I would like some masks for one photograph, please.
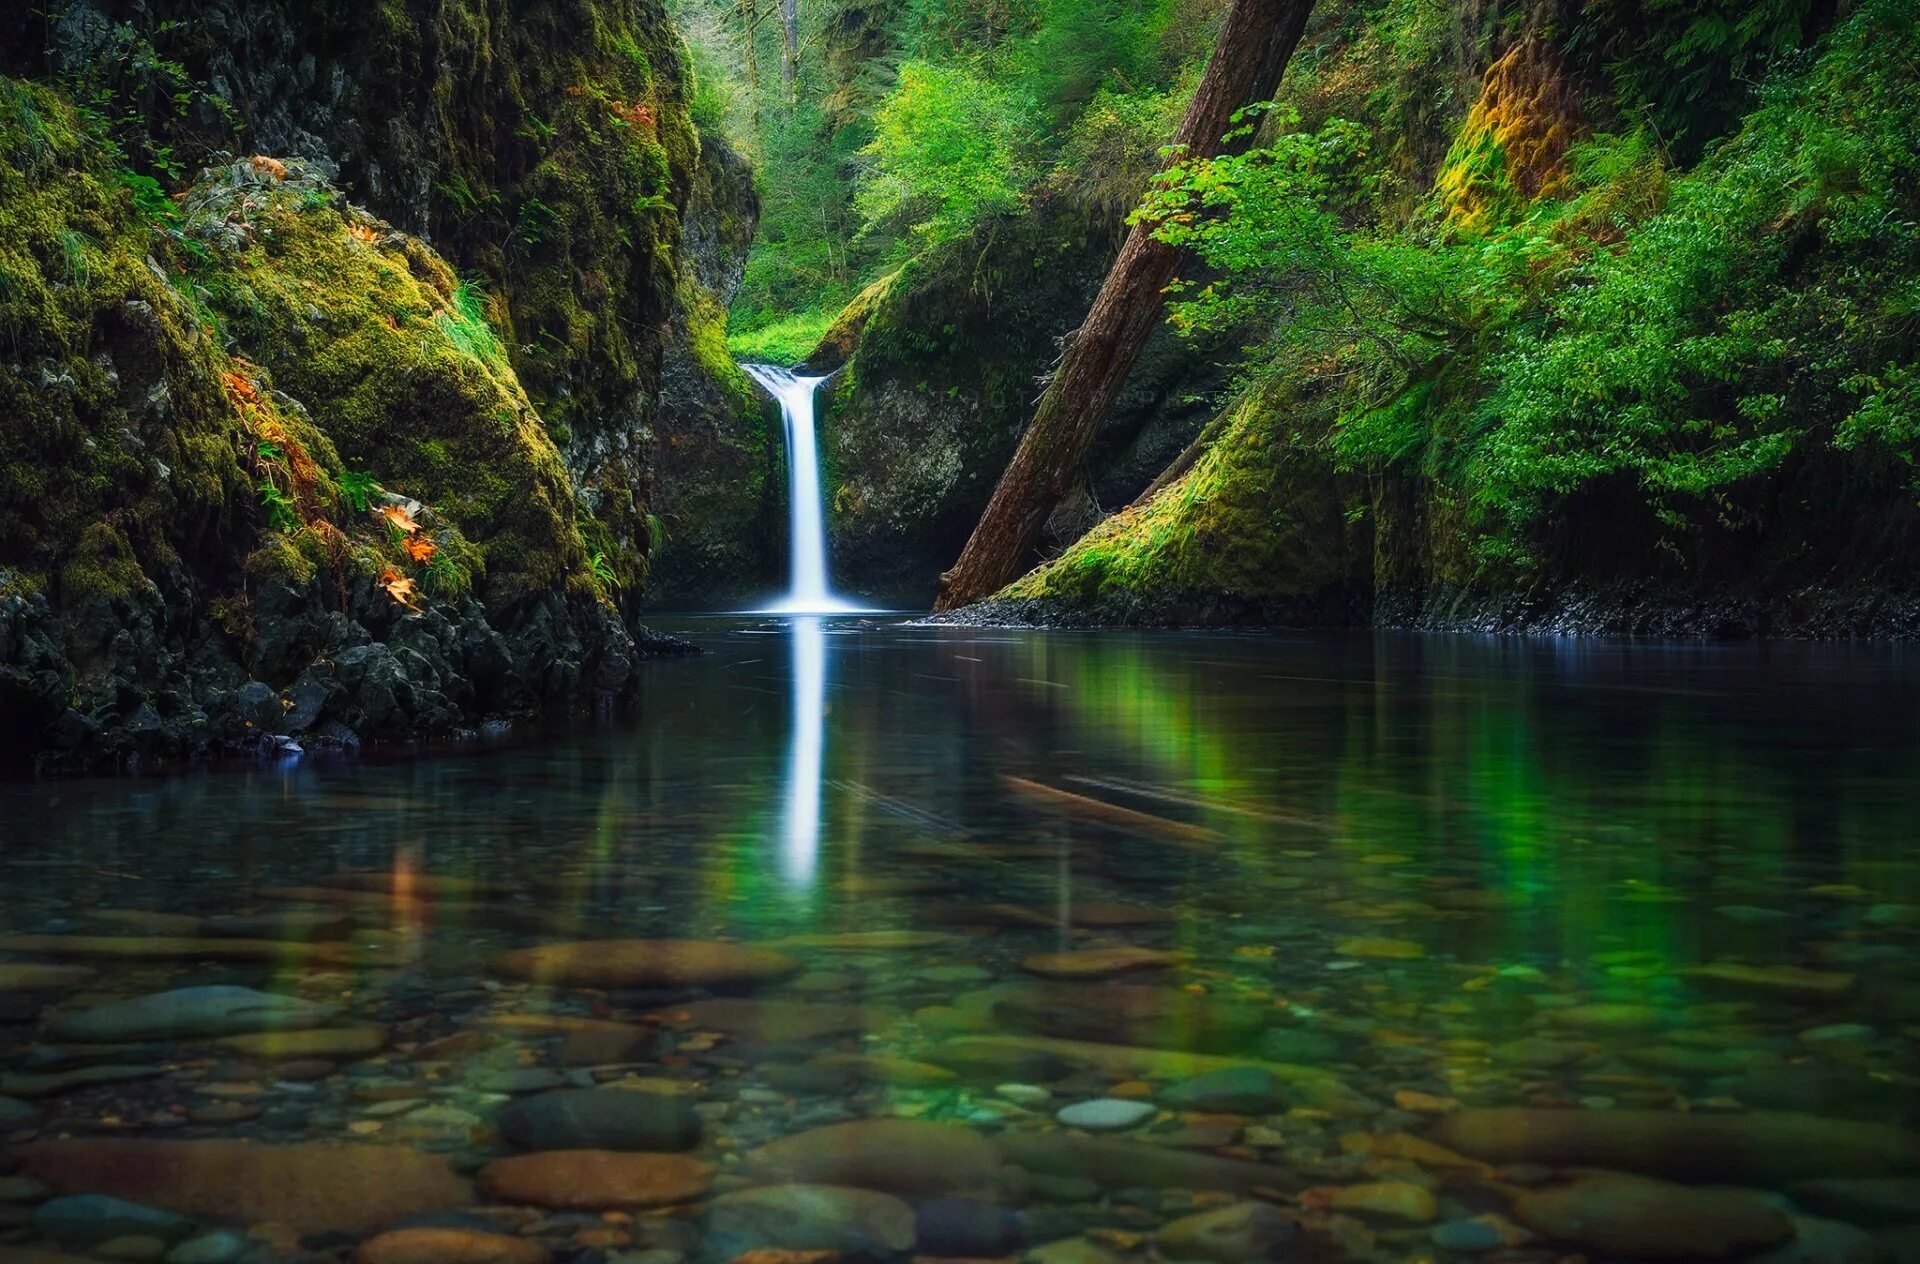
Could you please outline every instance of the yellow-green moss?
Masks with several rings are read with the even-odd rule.
[[[269,369],[277,387],[302,401],[346,468],[369,471],[382,485],[432,505],[480,548],[492,596],[510,600],[561,583],[586,560],[574,492],[558,453],[487,322],[483,297],[418,240],[389,232],[352,209],[266,176],[237,190],[220,183],[189,205],[189,228],[216,244],[209,289],[230,333],[248,356]],[[245,208],[251,241],[237,252],[218,249],[219,227],[238,208]]]
[[[1486,71],[1480,93],[1446,157],[1435,186],[1435,198],[1451,225],[1466,232],[1482,232],[1517,221],[1535,201],[1562,195],[1567,186],[1566,152],[1583,131],[1577,97],[1560,57],[1543,39],[1529,38],[1516,43]]]
[[[175,561],[182,546],[209,547],[233,527],[236,509],[249,495],[236,457],[234,416],[219,382],[223,358],[200,328],[190,306],[148,261],[157,247],[153,222],[140,212],[110,153],[63,97],[40,86],[0,79],[0,567],[60,582],[48,586],[57,602],[78,594],[132,592],[144,574]]]
[[[1352,575],[1346,519],[1332,468],[1298,429],[1297,401],[1275,386],[1253,392],[1232,408],[1194,467],[1147,502],[1110,516],[1055,560],[1015,582],[999,595],[1019,599],[1057,599],[1078,603],[1120,599],[1134,602],[1267,603],[1318,599],[1343,587]]]

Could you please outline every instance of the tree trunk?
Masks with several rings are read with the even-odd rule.
[[[798,89],[797,79],[799,51],[798,0],[779,0],[782,26],[783,81],[788,107],[797,105]]]
[[[1053,508],[1070,487],[1099,426],[1109,413],[1146,340],[1160,321],[1167,287],[1181,259],[1180,251],[1154,238],[1149,225],[1135,224],[1086,319],[1075,335],[991,500],[955,566],[943,575],[936,610],[952,609],[985,598],[1015,578],[1026,563]],[[1303,31],[1315,0],[1234,0],[1212,57],[1175,141],[1182,157],[1206,158],[1220,154],[1233,114],[1247,106],[1271,98]]]
[[[757,27],[759,19],[756,0],[739,0],[738,6],[741,22],[743,49],[752,127],[757,139],[760,123],[760,92],[757,47]]]

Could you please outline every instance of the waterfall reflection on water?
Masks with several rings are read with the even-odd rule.
[[[813,887],[818,860],[824,767],[825,705],[827,666],[824,630],[819,616],[797,615],[790,620],[792,667],[792,725],[783,810],[782,874],[792,888],[803,890]]]

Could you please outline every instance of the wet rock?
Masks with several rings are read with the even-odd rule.
[[[355,950],[351,945],[330,943],[291,943],[286,941],[150,936],[14,935],[0,937],[0,951],[42,954],[53,956],[134,960],[191,960],[277,963],[283,965],[299,962],[327,965],[380,964],[383,955]]]
[[[599,1150],[679,1152],[698,1145],[702,1130],[700,1118],[691,1105],[681,1098],[625,1089],[581,1089],[545,1093],[512,1103],[498,1119],[502,1136],[522,1150]]]
[[[164,1243],[177,1241],[189,1235],[195,1227],[192,1220],[161,1209],[101,1194],[84,1194],[53,1198],[36,1209],[33,1226],[39,1233],[64,1246],[88,1249],[118,1238],[138,1235],[157,1239]]]
[[[1189,993],[1179,989],[1126,985],[1081,986],[1029,985],[1000,990],[991,1003],[993,1019],[1013,1031],[1061,1038],[1207,1052],[1240,1052],[1255,1040],[1271,1020],[1273,1008]]]
[[[85,1087],[157,1078],[167,1073],[167,1068],[159,1066],[107,1064],[83,1067],[54,1074],[0,1074],[0,1093],[19,1098],[39,1098],[56,1096]]]
[[[1123,1264],[1124,1257],[1083,1237],[1074,1237],[1044,1244],[1027,1251],[1021,1258],[1022,1264]]]
[[[1669,1025],[1673,1019],[1671,1013],[1653,1006],[1624,1003],[1595,1003],[1578,1005],[1547,1011],[1547,1019],[1553,1025],[1586,1031],[1607,1032],[1634,1032],[1654,1030]]]
[[[0,994],[19,992],[62,991],[84,985],[95,977],[97,972],[89,967],[22,963],[0,963]]]
[[[1913,1169],[1920,1161],[1920,1136],[1886,1125],[1785,1112],[1715,1114],[1638,1110],[1535,1109],[1514,1107],[1464,1110],[1438,1120],[1428,1135],[1440,1145],[1488,1162],[1602,1167],[1625,1172],[1698,1181],[1727,1181],[1769,1186],[1785,1180],[1846,1175],[1883,1175]]]
[[[747,989],[780,981],[798,973],[802,966],[795,959],[774,951],[719,941],[658,940],[596,940],[550,945],[501,954],[490,963],[492,971],[505,977],[543,983],[595,987],[700,987],[718,990]]]
[[[1784,1241],[1794,1232],[1787,1217],[1767,1204],[1760,1194],[1747,1190],[1682,1185],[1605,1172],[1586,1177],[1567,1185],[1523,1192],[1514,1202],[1513,1217],[1527,1228],[1557,1243],[1620,1256],[1648,1259],[1725,1258]]]
[[[1107,1188],[1166,1188],[1244,1193],[1260,1187],[1284,1187],[1290,1182],[1286,1170],[1265,1164],[1227,1159],[1136,1141],[1053,1132],[1009,1131],[994,1137],[993,1144],[1007,1161],[1042,1176],[1090,1180]]]
[[[1111,1098],[1099,1098],[1072,1104],[1057,1111],[1055,1117],[1063,1125],[1095,1132],[1118,1131],[1137,1126],[1155,1115],[1155,1108],[1151,1103]]]
[[[1793,1230],[1792,1240],[1752,1258],[1754,1264],[1886,1264],[1890,1254],[1886,1246],[1864,1229],[1838,1221],[1800,1216],[1789,1217]]]
[[[483,1193],[498,1200],[559,1209],[601,1210],[628,1207],[652,1208],[691,1202],[703,1196],[712,1185],[713,1171],[706,1163],[688,1156],[587,1150],[542,1152],[499,1160],[482,1169],[477,1179]]]
[[[1792,1188],[1796,1202],[1815,1211],[1859,1224],[1888,1225],[1912,1222],[1920,1213],[1920,1176],[1901,1177],[1814,1179],[1801,1182]]]
[[[1854,986],[1855,978],[1852,974],[1812,970],[1789,966],[1758,966],[1722,962],[1680,971],[1684,977],[1708,987],[1739,993],[1810,999],[1830,999],[1848,994]]]
[[[551,1255],[545,1246],[537,1242],[504,1234],[452,1228],[405,1228],[377,1235],[358,1246],[353,1256],[354,1264],[546,1264]]]
[[[248,1240],[241,1234],[228,1230],[216,1230],[189,1239],[174,1247],[165,1257],[166,1264],[233,1264],[248,1250]]]
[[[962,1198],[935,1198],[918,1205],[916,1220],[916,1249],[919,1254],[944,1257],[982,1259],[1002,1257],[1017,1249],[1023,1240],[1021,1221],[1015,1213],[994,1203]]]
[[[54,1017],[47,1027],[54,1039],[109,1043],[154,1039],[184,1039],[320,1026],[338,1016],[337,1008],[279,994],[261,992],[242,987],[214,986],[182,989]]]
[[[272,1031],[223,1038],[219,1043],[221,1047],[249,1058],[271,1061],[294,1061],[312,1059],[356,1059],[370,1057],[384,1050],[390,1038],[389,1029],[380,1026],[362,1025],[348,1027],[322,1028],[300,1031]]]
[[[1342,956],[1386,960],[1417,960],[1426,957],[1426,949],[1416,942],[1400,939],[1369,937],[1345,939],[1336,945],[1335,951]]]
[[[1110,947],[1034,955],[1025,958],[1019,963],[1022,969],[1046,978],[1067,980],[1104,978],[1143,971],[1164,969],[1172,965],[1175,959],[1171,954],[1155,950],[1131,946]]]
[[[893,1016],[881,1010],[837,1004],[744,998],[712,998],[657,1011],[650,1016],[668,1026],[720,1032],[736,1038],[771,1044],[806,1044],[833,1037],[863,1034],[887,1024]]]
[[[747,1190],[721,1196],[711,1201],[705,1219],[707,1257],[714,1261],[732,1261],[748,1250],[827,1251],[874,1256],[901,1254],[914,1246],[916,1227],[914,1210],[898,1198],[866,1189],[822,1185],[794,1184]]]
[[[1505,1236],[1498,1227],[1485,1221],[1469,1219],[1448,1222],[1434,1226],[1430,1234],[1431,1241],[1442,1250],[1464,1253],[1478,1253],[1504,1245]]]
[[[1271,1072],[1259,1067],[1233,1067],[1189,1079],[1171,1086],[1158,1096],[1162,1104],[1171,1108],[1196,1112],[1251,1115],[1272,1113],[1280,1109],[1283,1104],[1279,1081]]]
[[[956,1125],[906,1119],[876,1119],[829,1125],[784,1137],[762,1146],[748,1157],[750,1169],[764,1179],[871,1189],[910,1198],[949,1196],[993,1197],[1008,1186],[1009,1174],[996,1148],[972,1130]]]
[[[1160,1228],[1154,1240],[1163,1259],[1206,1261],[1210,1264],[1244,1264],[1275,1259],[1282,1254],[1298,1233],[1293,1222],[1265,1203],[1243,1202],[1177,1219]]]
[[[328,1142],[270,1145],[231,1141],[168,1141],[103,1139],[41,1142],[15,1147],[22,1171],[68,1193],[108,1193],[185,1216],[218,1221],[283,1224],[301,1232],[365,1233],[411,1216],[463,1207],[473,1199],[470,1185],[455,1174],[446,1159],[395,1146],[367,1146]]]
[[[1427,1223],[1438,1214],[1438,1204],[1433,1194],[1423,1187],[1408,1182],[1368,1182],[1331,1190],[1327,1198],[1327,1205],[1337,1211],[1411,1223]]]

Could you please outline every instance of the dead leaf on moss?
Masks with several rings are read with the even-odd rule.
[[[378,511],[391,525],[407,535],[414,535],[420,531],[421,527],[404,505],[390,504],[381,507]]]
[[[437,545],[431,540],[424,538],[409,538],[403,545],[405,551],[414,562],[423,564],[429,562],[437,552]]]
[[[378,583],[396,603],[416,612],[421,608],[418,602],[419,594],[415,582],[409,577],[403,576],[390,569],[384,571]]]

